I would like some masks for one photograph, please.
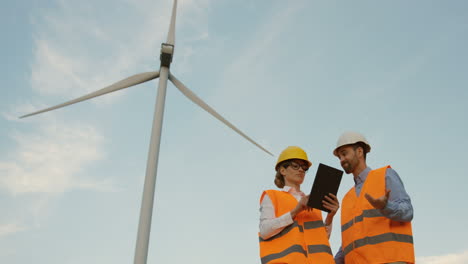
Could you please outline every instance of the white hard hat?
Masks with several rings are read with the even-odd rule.
[[[337,156],[337,149],[341,147],[342,146],[353,144],[360,142],[362,142],[367,145],[367,149],[363,150],[367,153],[371,151],[371,146],[363,135],[359,133],[351,131],[347,131],[342,134],[339,138],[335,149],[333,152],[334,155]]]

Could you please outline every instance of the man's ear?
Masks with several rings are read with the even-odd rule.
[[[364,149],[361,147],[357,147],[356,152],[357,150],[358,156],[359,157],[364,157]]]

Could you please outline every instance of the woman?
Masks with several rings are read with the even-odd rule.
[[[323,200],[324,207],[331,211],[323,223],[321,210],[309,208],[307,204],[309,196],[304,194],[300,188],[306,173],[312,164],[308,159],[306,152],[297,146],[290,146],[281,153],[275,166],[276,174],[274,184],[282,190],[268,190],[263,192],[260,201],[260,229],[259,233],[261,264],[284,263],[293,264],[316,263],[325,264],[334,262],[328,239],[331,233],[332,221],[339,207],[339,203],[335,195],[331,194]]]

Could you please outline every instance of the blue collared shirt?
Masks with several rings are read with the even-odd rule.
[[[396,171],[391,168],[386,169],[385,181],[387,190],[391,190],[388,201],[386,207],[380,210],[383,215],[390,219],[394,221],[403,222],[410,222],[413,218],[413,209],[410,198],[405,189],[403,183],[400,178]],[[357,178],[354,179],[355,183],[355,187],[356,195],[359,196],[361,192],[364,183],[371,169],[372,168],[368,167],[359,174]],[[340,247],[339,250],[335,256],[335,260],[336,264],[344,264],[344,256],[342,251],[342,247]]]

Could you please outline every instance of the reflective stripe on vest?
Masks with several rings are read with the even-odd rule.
[[[277,234],[267,239],[263,239],[259,236],[260,248],[260,256],[262,264],[277,263],[311,263],[309,262],[328,264],[334,264],[334,261],[320,210],[315,209],[312,211],[303,211],[296,216],[293,223],[282,230]],[[290,193],[282,191],[269,190],[264,192],[261,199],[267,194],[272,202],[275,210],[275,216],[278,217],[291,211],[297,205],[298,201]]]
[[[275,235],[267,239],[262,239],[264,238],[259,237],[259,241],[270,241],[277,238],[281,237],[286,234],[290,232],[292,229],[297,227],[299,230],[299,232],[305,232],[302,230],[307,229],[313,229],[323,227],[325,226],[322,220],[316,220],[318,221],[313,221],[305,222],[304,224],[304,228],[301,224],[300,226],[297,221],[294,221],[294,223],[284,228],[282,231]]]
[[[368,210],[364,210],[362,214],[358,216],[357,216],[352,220],[349,221],[345,224],[341,226],[341,228],[342,232],[343,232],[352,226],[353,226],[353,224],[363,221],[364,218],[381,217],[383,216],[381,212],[377,209],[370,209]]]
[[[393,221],[386,217],[369,203],[365,197],[366,192],[375,198],[382,197],[386,193],[385,180],[386,170],[391,166],[387,166],[379,169],[370,171],[363,185],[358,198],[354,187],[344,196],[341,207],[341,214],[342,246],[345,257],[345,263],[349,264],[372,263],[391,263],[401,261],[408,263],[414,263],[414,249],[411,223]]]
[[[325,226],[322,220],[318,220],[316,221],[312,221],[306,222],[304,223],[304,227],[306,230],[311,229],[320,228]]]
[[[270,241],[274,239],[279,238],[285,235],[291,231],[292,229],[297,227],[302,234],[303,230],[303,227],[300,225],[299,225],[297,221],[294,221],[294,223],[284,228],[282,231],[275,235],[267,239],[262,239],[264,238],[259,237],[259,241],[261,242],[266,241]]]
[[[308,252],[309,254],[318,253],[329,253],[331,256],[332,254],[331,248],[327,245],[309,245],[308,248]]]
[[[265,256],[261,258],[261,263],[264,264],[268,263],[270,261],[284,257],[290,254],[295,252],[300,253],[304,255],[305,258],[307,254],[306,252],[301,245],[294,245],[290,247],[281,252]]]
[[[356,240],[352,243],[347,246],[343,249],[343,253],[346,255],[347,254],[352,250],[366,245],[372,245],[390,241],[399,242],[409,243],[413,244],[413,237],[409,235],[392,233],[386,233],[379,235],[370,237],[366,237],[361,239]]]

